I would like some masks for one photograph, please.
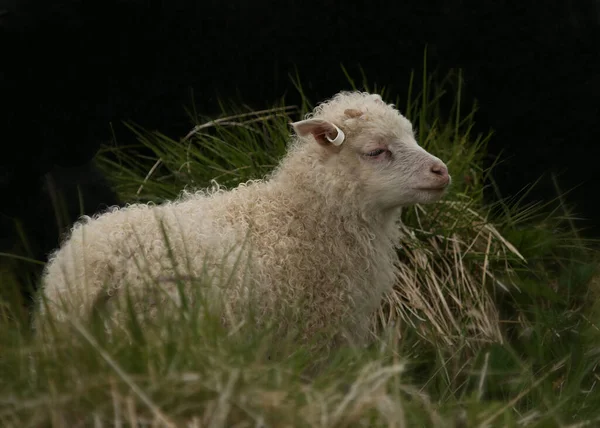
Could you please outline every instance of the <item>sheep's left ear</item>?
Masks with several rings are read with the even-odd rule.
[[[297,135],[302,137],[311,134],[320,145],[329,145],[340,146],[345,139],[345,135],[343,131],[331,122],[320,119],[309,119],[292,123],[292,125]]]

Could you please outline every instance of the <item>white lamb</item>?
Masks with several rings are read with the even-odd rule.
[[[160,311],[160,302],[150,298],[150,287],[173,286],[175,277],[191,278],[210,273],[218,283],[234,270],[233,279],[210,299],[224,299],[231,313],[241,313],[251,293],[254,313],[262,320],[276,320],[281,327],[293,326],[307,339],[331,326],[351,340],[363,343],[368,332],[370,318],[396,280],[396,246],[400,239],[398,224],[401,207],[412,204],[435,202],[443,196],[451,180],[445,164],[417,144],[410,122],[378,95],[359,92],[342,92],[318,106],[306,119],[292,124],[295,131],[287,154],[268,179],[249,182],[227,192],[219,188],[193,193],[184,193],[178,200],[157,206],[140,204],[112,210],[94,218],[87,217],[74,226],[69,237],[51,257],[45,270],[42,293],[49,304],[50,314],[41,304],[40,315],[50,315],[61,322],[71,315],[88,319],[96,306],[107,304],[125,294],[122,287],[126,284],[135,297],[135,302],[146,311]],[[238,269],[233,268],[237,259],[247,260]],[[44,325],[44,318],[39,316],[38,328]]]

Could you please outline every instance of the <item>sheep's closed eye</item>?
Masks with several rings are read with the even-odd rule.
[[[376,149],[369,152],[362,154],[366,157],[373,158],[381,158],[388,157],[391,153],[390,151],[382,148],[378,149]]]

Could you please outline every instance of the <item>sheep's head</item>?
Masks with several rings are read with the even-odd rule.
[[[356,92],[342,92],[319,106],[304,120],[292,124],[298,136],[302,138],[316,141],[315,148],[320,154],[324,163],[338,177],[356,178],[361,198],[367,199],[371,205],[381,209],[390,209],[417,203],[430,203],[438,200],[443,196],[451,181],[446,165],[442,161],[419,146],[415,139],[411,123],[392,106],[384,103],[379,95]]]

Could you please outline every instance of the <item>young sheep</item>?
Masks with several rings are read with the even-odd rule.
[[[149,297],[147,285],[183,274],[192,277],[208,272],[222,279],[235,269],[233,278],[217,298],[225,299],[231,312],[241,311],[250,294],[254,296],[253,309],[260,319],[277,320],[282,327],[294,325],[306,339],[328,326],[347,332],[351,340],[362,343],[368,332],[370,316],[378,307],[384,293],[391,289],[395,281],[397,257],[395,247],[400,238],[397,224],[401,208],[409,204],[434,202],[441,198],[451,181],[445,164],[417,144],[410,122],[378,95],[358,92],[342,92],[318,106],[306,119],[292,124],[296,134],[285,157],[268,179],[248,182],[230,191],[215,189],[183,195],[178,200],[158,206],[137,204],[105,213],[95,218],[86,217],[73,228],[70,237],[50,259],[43,278],[43,293],[56,320],[64,320],[69,315],[88,318],[96,306],[109,304],[125,294],[120,287],[126,284],[136,297],[134,301],[147,311],[157,311],[161,307]],[[249,260],[236,270],[233,266],[238,258]]]

